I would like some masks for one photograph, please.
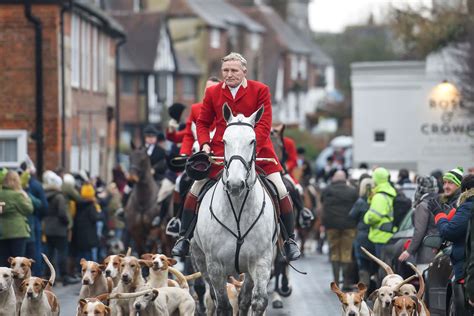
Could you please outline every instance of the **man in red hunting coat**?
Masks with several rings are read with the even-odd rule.
[[[205,95],[200,115],[197,122],[197,132],[199,145],[202,151],[219,156],[224,156],[224,146],[222,139],[226,126],[226,122],[223,117],[222,108],[223,104],[227,103],[234,115],[242,114],[248,117],[259,109],[263,104],[264,110],[262,117],[255,125],[256,141],[256,157],[273,158],[277,159],[270,137],[272,122],[271,96],[267,86],[259,82],[246,79],[247,69],[247,62],[239,53],[231,53],[222,59],[222,72],[223,82],[207,89]],[[293,204],[281,177],[282,168],[280,164],[258,161],[257,165],[263,169],[268,178],[275,186],[279,195],[280,215],[286,234],[284,234],[285,239],[284,248],[286,257],[290,260],[297,260],[300,256],[300,251],[294,240],[294,227]],[[185,256],[189,250],[189,240],[185,238],[188,229],[196,216],[197,196],[207,179],[194,182],[184,204],[181,236],[172,251],[172,255]],[[222,167],[213,165],[211,170],[210,177],[215,177]],[[216,125],[216,131],[211,141],[210,130],[214,121]]]

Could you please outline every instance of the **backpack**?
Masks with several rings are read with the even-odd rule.
[[[397,196],[393,200],[393,221],[389,223],[382,224],[379,229],[385,232],[389,232],[393,233],[398,231],[399,226],[407,214],[410,210],[412,206],[412,201],[402,192],[397,192]],[[387,199],[390,195],[383,193]]]
[[[394,218],[393,225],[398,228],[405,217],[412,207],[412,201],[405,194],[401,192],[397,192],[397,196],[394,198],[393,203],[393,208]]]

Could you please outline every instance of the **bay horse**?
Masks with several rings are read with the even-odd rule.
[[[239,114],[234,117],[229,107],[224,103],[223,114],[227,126],[223,136],[224,148],[224,170],[220,179],[205,194],[199,206],[199,213],[193,239],[191,241],[191,255],[197,271],[201,271],[205,280],[209,283],[211,295],[215,300],[218,315],[232,315],[232,308],[226,293],[226,282],[229,275],[235,276],[245,272],[245,280],[239,296],[239,315],[248,315],[251,306],[253,315],[264,315],[268,302],[267,288],[270,278],[273,258],[276,250],[277,224],[272,198],[260,181],[255,168],[256,154],[256,136],[253,128],[263,114],[263,105],[249,117]]]
[[[125,219],[128,236],[133,240],[135,249],[139,255],[149,252],[157,253],[157,240],[164,244],[168,244],[168,247],[162,249],[164,254],[170,255],[172,240],[167,240],[171,238],[165,234],[165,229],[166,223],[162,219],[162,224],[157,228],[153,228],[151,224],[153,219],[158,216],[162,205],[157,203],[157,198],[159,190],[159,186],[155,181],[152,174],[150,160],[144,147],[136,148],[132,145],[132,151],[130,155],[130,161],[129,180],[133,182],[134,186],[124,209],[125,213]]]

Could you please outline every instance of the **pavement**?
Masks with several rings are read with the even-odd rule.
[[[335,294],[331,292],[329,287],[332,277],[331,267],[328,261],[327,255],[320,255],[312,253],[294,263],[297,269],[307,272],[307,275],[301,275],[292,270],[290,273],[290,283],[293,289],[291,296],[287,298],[283,298],[284,308],[280,309],[274,309],[271,305],[271,291],[269,297],[269,306],[267,310],[267,315],[272,316],[277,316],[296,315],[300,316],[327,315],[339,315],[341,312],[340,304]],[[62,287],[61,285],[56,285],[55,290],[61,305],[61,315],[75,315],[77,300],[79,293],[80,285]],[[273,290],[273,285],[269,284],[269,290]]]

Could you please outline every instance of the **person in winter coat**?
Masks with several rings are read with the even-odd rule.
[[[466,240],[465,256],[466,260],[465,269],[465,291],[466,297],[470,304],[470,305],[474,307],[474,238],[474,179],[474,175],[467,175],[463,180],[461,184],[461,189],[462,193],[460,197],[460,204],[459,208],[469,209],[471,214],[468,233]]]
[[[393,205],[393,201],[397,194],[396,191],[389,182],[389,172],[384,168],[379,167],[375,169],[372,176],[375,186],[373,190],[373,195],[369,202],[370,204],[369,210],[364,214],[364,223],[370,225],[368,238],[375,246],[375,252],[376,256],[380,257],[383,247],[390,239],[393,235],[392,225],[394,220]]]
[[[67,268],[68,242],[68,230],[70,223],[70,218],[68,215],[67,201],[61,189],[62,185],[62,179],[52,171],[49,170],[44,172],[43,177],[43,183],[46,195],[49,205],[47,213],[43,220],[44,233],[46,237],[46,241],[48,257],[58,264],[59,278],[65,285],[77,283],[79,281],[68,275]],[[57,261],[53,259],[57,257]]]
[[[25,256],[27,239],[29,238],[31,233],[28,221],[27,216],[33,213],[33,204],[26,192],[22,189],[19,175],[13,171],[8,171],[4,178],[2,190],[0,190],[0,201],[4,202],[5,206],[0,214],[0,266],[8,266],[8,257]]]
[[[373,269],[373,265],[371,260],[362,255],[361,246],[373,253],[375,252],[374,245],[369,241],[368,237],[370,226],[364,223],[363,219],[370,206],[368,202],[374,183],[370,176],[366,174],[366,177],[361,179],[359,186],[359,197],[350,211],[349,216],[357,222],[357,234],[354,243],[354,250],[359,270],[359,281],[367,285],[370,285],[370,275]]]
[[[414,227],[414,234],[407,249],[403,251],[399,257],[399,261],[407,261],[411,257],[410,261],[413,261],[417,264],[427,264],[431,262],[435,255],[432,248],[423,246],[422,243],[424,237],[430,235],[436,235],[438,232],[437,228],[434,222],[434,217],[427,206],[430,199],[435,198],[438,191],[438,187],[436,178],[429,176],[423,176],[416,179],[417,187],[414,199],[412,220]]]
[[[451,261],[454,267],[455,281],[458,282],[464,278],[464,274],[465,244],[468,226],[471,216],[471,211],[468,203],[462,207],[460,202],[464,202],[459,195],[457,207],[453,207],[447,214],[441,209],[435,210],[435,222],[442,238],[452,242],[452,251],[450,255]],[[462,176],[462,168],[459,167],[447,172],[443,177],[445,190],[446,193],[446,188],[453,184],[459,188],[461,186]],[[463,196],[465,199],[466,195]]]
[[[349,216],[349,212],[357,199],[357,190],[346,183],[346,175],[344,171],[340,170],[333,175],[332,182],[322,193],[321,199],[322,207],[322,223],[326,229],[327,237],[330,250],[330,258],[333,270],[334,282],[338,283],[341,265],[343,269],[344,284],[343,288],[349,288],[349,271],[352,260],[352,246],[356,233],[356,221]]]
[[[100,212],[100,208],[97,204],[95,198],[95,191],[93,186],[86,182],[81,188],[81,193],[82,201],[77,202],[76,213],[74,219],[72,238],[72,244],[75,250],[75,256],[77,263],[83,258],[87,260],[92,260],[92,249],[99,246],[99,238],[97,233],[96,222],[101,219]]]

